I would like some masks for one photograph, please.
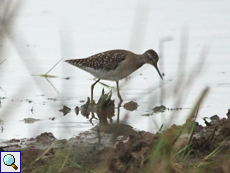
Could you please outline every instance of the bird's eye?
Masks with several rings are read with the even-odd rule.
[[[148,59],[152,62],[153,62],[153,58],[152,58],[151,54],[147,53],[148,57]]]

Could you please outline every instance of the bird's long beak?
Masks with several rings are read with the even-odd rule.
[[[157,66],[158,65],[154,66],[156,69],[162,80],[163,80],[163,78]]]

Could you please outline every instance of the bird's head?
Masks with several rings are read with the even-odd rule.
[[[163,78],[157,66],[157,63],[159,59],[159,58],[158,54],[153,50],[152,49],[148,50],[144,53],[146,58],[146,63],[153,65],[157,71],[163,81]]]

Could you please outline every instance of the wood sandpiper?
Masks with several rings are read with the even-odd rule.
[[[84,59],[78,59],[64,60],[67,62],[87,72],[88,72],[94,76],[99,79],[91,86],[91,103],[93,100],[93,91],[95,84],[99,82],[101,78],[102,79],[105,80],[116,81],[117,89],[117,95],[122,103],[122,99],[119,92],[119,80],[120,80],[128,76],[135,71],[147,63],[153,65],[162,79],[163,79],[161,74],[157,66],[157,63],[159,59],[158,55],[154,50],[150,49],[145,52],[144,53],[139,55],[129,51],[125,50],[112,50],[96,54]]]

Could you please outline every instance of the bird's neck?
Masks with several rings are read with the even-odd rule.
[[[146,62],[145,61],[145,55],[143,54],[139,55],[137,55],[136,58],[138,63],[136,63],[137,67],[139,68],[143,66]]]

